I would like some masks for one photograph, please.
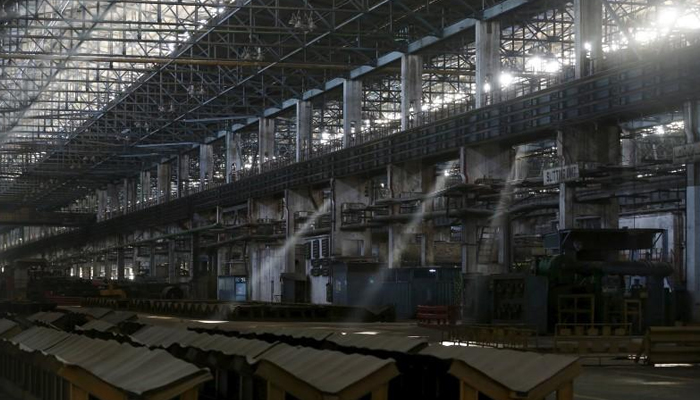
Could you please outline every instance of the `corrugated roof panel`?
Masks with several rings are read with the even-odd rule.
[[[277,327],[273,326],[269,326],[267,327],[261,327],[245,329],[240,330],[241,334],[256,335],[269,335],[281,337],[290,337],[296,339],[310,339],[320,341],[324,340],[335,333],[335,331],[325,329],[303,328],[286,327],[282,326]]]
[[[113,312],[113,310],[107,308],[89,307],[91,308],[77,307],[70,307],[70,312],[74,313],[87,315],[93,318],[99,319]]]
[[[78,366],[109,384],[124,391],[138,395],[164,388],[176,382],[184,380],[191,380],[194,384],[203,382],[211,378],[209,372],[179,359],[162,350],[153,350],[110,341],[99,340],[77,335],[73,335],[44,328],[32,328],[31,334],[24,335],[24,340],[16,343],[36,344],[36,337],[56,337],[61,334],[62,340],[54,341],[54,345],[38,347],[25,346],[34,350],[39,350],[54,357],[65,364]]]
[[[275,344],[253,339],[234,338],[218,335],[199,334],[199,336],[190,342],[187,346],[199,349],[203,351],[210,351],[219,352],[225,355],[247,357],[255,357],[274,346]]]
[[[184,347],[191,341],[197,337],[198,333],[184,329],[171,328],[156,326],[147,326],[131,335],[131,338],[136,342],[149,347],[159,347],[166,348],[176,343]]]
[[[30,316],[26,319],[32,322],[40,322],[50,324],[54,323],[63,318],[67,316],[67,314],[59,312],[38,312]]]
[[[0,319],[0,335],[2,335],[8,332],[18,326],[19,325],[15,322],[7,319],[2,318],[4,319]]]
[[[363,349],[399,352],[404,352],[408,353],[416,351],[424,347],[428,344],[428,340],[421,338],[412,338],[394,335],[371,335],[351,333],[343,334],[336,333],[326,339],[328,341],[344,347]]]
[[[133,312],[127,311],[116,311],[106,315],[100,318],[100,320],[111,323],[116,325],[122,322],[138,318],[137,317],[137,314]]]
[[[335,394],[371,375],[387,365],[394,364],[394,359],[380,359],[375,357],[355,354],[346,354],[334,351],[320,350],[304,347],[295,347],[283,344],[278,344],[255,359],[255,361],[267,361],[324,393]]]
[[[101,332],[107,332],[112,329],[116,328],[116,325],[102,320],[92,320],[81,326],[77,328],[81,330],[86,331],[91,330]]]
[[[562,370],[577,362],[577,357],[519,351],[484,348],[434,345],[420,351],[420,354],[428,355],[447,360],[458,360],[463,362],[468,366],[479,371],[511,391],[526,393],[551,378]]]
[[[38,327],[34,327],[17,335],[9,340],[13,343],[18,344],[23,348],[40,351],[42,351],[66,339],[71,335],[68,333],[51,329]]]

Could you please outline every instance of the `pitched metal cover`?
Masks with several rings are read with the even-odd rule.
[[[182,347],[189,347],[198,349],[207,352],[207,351],[218,352],[228,356],[253,357],[257,356],[274,346],[276,344],[253,339],[233,338],[220,335],[200,334],[187,345]]]
[[[194,386],[212,378],[208,371],[176,358],[163,350],[155,350],[91,338],[59,332],[44,328],[34,328],[32,339],[23,341],[24,350],[39,350],[66,365],[77,366],[112,386],[126,392],[139,395],[160,390],[176,383],[189,382]],[[39,341],[41,337],[54,339],[51,346],[43,345],[50,340]],[[57,334],[62,334],[62,340],[55,341]],[[41,344],[40,348],[31,346]]]
[[[326,340],[339,346],[351,348],[374,350],[409,353],[416,352],[428,345],[428,342],[425,338],[412,338],[394,335],[372,335],[352,333],[342,334],[344,333],[336,333],[327,338]]]
[[[6,333],[18,326],[19,325],[15,322],[7,319],[2,318],[4,319],[0,319],[0,336],[1,336]]]
[[[254,357],[275,345],[272,343],[254,339],[234,338],[221,335],[213,335],[175,328],[150,326],[142,329],[131,335],[133,341],[149,347],[157,347],[166,349],[172,345],[177,345],[184,348],[195,348],[205,352],[219,352],[225,355],[231,356]]]
[[[319,391],[328,394],[336,394],[352,385],[362,381],[385,367],[394,365],[394,359],[382,359],[371,356],[352,354],[346,354],[338,352],[325,350],[318,350],[306,347],[295,347],[284,344],[278,344],[254,359],[253,362],[267,362],[281,369]],[[398,371],[394,371],[391,377],[398,375]]]
[[[116,325],[102,320],[92,320],[77,328],[84,331],[90,331],[107,332],[111,330],[116,328]]]
[[[106,315],[100,318],[100,320],[111,323],[116,325],[125,321],[133,320],[137,318],[137,314],[135,312],[125,311],[116,311]]]
[[[273,326],[269,326],[265,327],[260,327],[240,330],[240,333],[246,335],[253,335],[258,336],[267,335],[281,337],[288,337],[296,339],[309,339],[318,341],[322,341],[335,333],[335,331],[325,329],[303,328],[286,327],[282,326],[277,327]]]
[[[485,348],[453,346],[433,345],[422,350],[419,354],[431,356],[446,360],[461,361],[469,367],[482,373],[509,390],[521,393],[526,393],[555,376],[563,370],[578,363],[576,357],[520,351]]]
[[[69,314],[58,312],[38,312],[26,318],[32,322],[39,322],[48,324],[52,324],[67,316]]]
[[[38,327],[34,327],[24,331],[10,339],[10,342],[19,345],[21,349],[26,349],[42,351],[64,340],[70,336],[68,333],[47,328]]]
[[[173,344],[178,344],[184,347],[192,340],[196,338],[198,333],[184,329],[171,328],[158,326],[147,326],[131,335],[132,340],[137,343],[142,344],[148,347],[154,347],[167,348]]]
[[[90,307],[92,308],[76,307],[72,307],[68,310],[73,313],[87,315],[93,318],[98,319],[102,318],[109,314],[113,312],[113,310],[106,308]]]

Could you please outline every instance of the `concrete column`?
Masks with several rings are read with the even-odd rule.
[[[121,247],[117,249],[117,279],[120,280],[124,280],[125,278],[125,252],[123,247]]]
[[[267,161],[271,159],[275,156],[275,120],[270,118],[259,118],[259,125],[258,148],[259,146],[258,164],[259,170],[262,171],[262,165]]]
[[[240,135],[232,132],[226,133],[226,182],[229,183],[235,181],[236,176],[243,166],[243,162],[240,139]]]
[[[499,21],[491,20],[493,21],[478,21],[476,27],[476,106],[481,107],[488,104],[487,98],[491,98],[493,101],[500,88],[499,77],[501,69],[500,49],[501,29]]]
[[[575,51],[576,53],[575,78],[581,78],[590,75],[595,72],[596,64],[602,62],[602,27],[603,23],[602,0],[574,0]]]
[[[141,171],[139,178],[140,182],[141,188],[139,195],[139,199],[142,204],[148,201],[150,197],[151,193],[151,175],[150,171]]]
[[[513,163],[515,159],[515,155],[511,147],[492,143],[474,147],[465,148],[465,177],[468,183],[476,184],[482,180],[496,180],[504,182],[506,186],[496,206],[494,218],[472,216],[466,219],[463,226],[465,235],[464,239],[468,244],[473,244],[472,251],[467,254],[466,267],[467,272],[476,272],[495,273],[506,272],[510,262],[510,217],[508,212],[511,202],[508,184],[514,178]],[[492,248],[497,245],[498,255],[497,264],[492,262],[479,264],[478,253],[479,245],[486,246]],[[484,238],[480,237],[481,228],[491,231]]]
[[[112,213],[118,212],[120,207],[120,194],[119,185],[113,184],[108,184],[107,192],[109,200],[109,211]]]
[[[107,200],[106,191],[103,189],[96,190],[97,204],[97,216],[98,220],[102,220],[106,217],[107,205]]]
[[[387,258],[389,268],[396,268],[409,263],[420,265],[422,260],[426,264],[432,265],[434,261],[434,235],[431,222],[423,221],[423,209],[419,208],[408,222],[390,224],[388,230],[388,241]],[[405,196],[413,197],[417,194],[426,194],[435,191],[434,170],[434,164],[423,165],[420,161],[398,165],[389,165],[387,169],[389,187],[393,198],[401,198]],[[413,238],[419,234],[425,237],[425,246],[416,245]],[[400,215],[400,204],[391,205],[391,215]],[[427,207],[425,203],[419,207]]]
[[[343,148],[350,146],[353,136],[359,134],[362,126],[362,101],[363,97],[362,86],[362,81],[358,80],[351,80],[345,79],[343,86]],[[419,100],[422,92],[418,92]],[[420,83],[420,74],[419,81]]]
[[[417,125],[420,121],[416,121],[422,105],[422,73],[423,69],[422,56],[418,55],[403,55],[401,59],[401,129],[405,130]]]
[[[213,179],[214,164],[213,159],[213,146],[210,144],[204,144],[204,143],[199,146],[199,170],[200,187],[204,187],[208,184],[212,183]]]
[[[578,164],[580,170],[593,169],[606,165],[619,165],[621,157],[620,138],[618,126],[612,126],[598,127],[592,126],[590,127],[580,127],[558,132],[557,143],[560,166]],[[575,204],[575,188],[571,183],[563,182],[558,185],[560,190],[559,213],[559,229],[572,229],[577,227],[576,218],[585,215],[600,217],[600,228],[617,228],[619,224],[619,206],[616,198],[611,198],[607,204]]]
[[[688,163],[687,167],[686,208],[686,260],[687,288],[691,301],[691,319],[695,322],[700,322],[700,163]],[[684,119],[687,142],[692,143],[700,142],[700,101],[690,101],[684,104]]]
[[[125,208],[132,208],[136,205],[137,199],[136,180],[132,178],[125,178],[124,181],[125,199],[124,204]]]
[[[188,154],[183,154],[178,156],[177,161],[177,172],[176,176],[177,184],[177,198],[181,197],[185,195],[187,183],[190,179],[189,174],[189,162],[190,162]]]
[[[179,281],[179,272],[177,267],[176,246],[176,241],[171,239],[168,243],[168,282],[173,285]]]
[[[171,167],[170,163],[165,162],[157,165],[157,184],[158,202],[162,203],[166,202],[170,200],[170,189]]]
[[[333,203],[333,231],[331,247],[332,253],[335,257],[367,257],[371,255],[371,230],[367,229],[360,231],[347,231],[342,229],[342,205],[348,203],[359,203],[368,205],[369,199],[365,194],[365,188],[367,181],[361,177],[345,177],[334,180],[332,189]]]
[[[637,143],[634,136],[635,134],[632,132],[623,132],[623,136],[621,139],[621,166],[633,167],[637,165]]]
[[[304,158],[308,158],[312,144],[312,105],[310,101],[306,101],[298,100],[296,107],[296,161],[298,162],[303,160]]]

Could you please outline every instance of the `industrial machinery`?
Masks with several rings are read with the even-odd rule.
[[[574,229],[560,231],[544,236],[544,246],[547,254],[536,267],[536,275],[546,277],[548,281],[548,320],[551,328],[555,323],[616,323],[631,324],[633,331],[640,332],[650,325],[665,325],[667,297],[664,280],[674,272],[671,264],[665,262],[665,249],[661,240],[667,232],[657,229],[598,229],[592,230]]]
[[[666,262],[665,229],[573,229],[554,232],[544,236],[544,255],[535,260],[530,270],[504,274],[466,276],[465,281],[464,321],[471,323],[488,323],[532,328],[541,333],[552,332],[557,324],[623,324],[630,327],[632,332],[641,333],[650,325],[665,325],[672,322],[670,314],[672,298],[667,278],[673,274],[672,264]]]
[[[50,266],[46,260],[36,259],[18,260],[10,266],[4,266],[0,275],[0,299],[43,301],[48,300],[60,302],[61,299],[74,298],[106,297],[121,298],[184,299],[185,290],[182,286],[170,284],[163,281],[150,278],[138,278],[134,281],[126,280],[106,282],[98,279],[91,280],[68,276],[63,268],[55,268]]]

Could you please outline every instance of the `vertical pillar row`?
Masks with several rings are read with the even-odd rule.
[[[595,72],[596,64],[601,62],[602,54],[602,34],[603,16],[602,9],[603,7],[602,0],[574,0],[574,7],[575,47],[575,78],[581,78],[590,75]]]
[[[422,58],[420,55],[403,55],[401,59],[401,130],[409,129],[419,123],[417,119],[422,106],[422,73],[423,69]]]
[[[343,147],[346,148],[353,144],[352,143],[354,136],[360,133],[362,122],[362,100],[363,96],[362,87],[362,81],[356,80],[351,80],[345,79],[343,86]]]
[[[262,172],[263,164],[275,156],[275,120],[270,118],[260,118],[259,123],[259,129],[258,144],[259,148],[258,165],[260,171]]]
[[[200,187],[204,187],[208,184],[210,184],[213,180],[214,163],[213,160],[213,146],[210,144],[200,144],[199,148],[200,152],[199,156],[200,176]]]
[[[157,184],[158,202],[161,203],[166,202],[170,200],[170,188],[171,168],[171,164],[167,162],[164,162],[157,165]]]
[[[309,157],[312,144],[312,104],[308,101],[298,100],[296,107],[296,161],[299,162]]]
[[[229,183],[235,181],[236,175],[242,168],[243,164],[242,154],[240,140],[240,135],[233,132],[228,132],[226,135],[226,182]]]
[[[498,92],[500,84],[499,77],[501,69],[500,48],[501,30],[499,21],[478,21],[476,27],[476,106],[481,107],[490,103],[488,99],[495,100],[494,93]]]

